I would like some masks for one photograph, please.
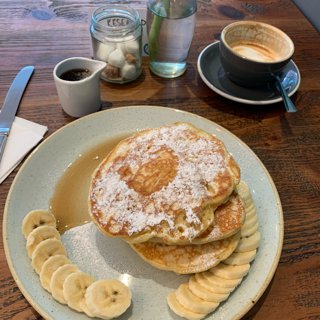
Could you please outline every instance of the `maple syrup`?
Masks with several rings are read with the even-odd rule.
[[[92,175],[97,167],[108,154],[120,141],[129,135],[119,135],[96,146],[84,153],[79,155],[78,158],[67,167],[57,183],[55,187],[54,192],[50,200],[49,206],[50,210],[54,215],[57,221],[57,228],[61,233],[73,227],[85,224],[91,220],[88,211],[88,198],[91,179]]]

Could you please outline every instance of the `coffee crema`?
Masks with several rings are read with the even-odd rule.
[[[249,42],[239,42],[235,43],[230,45],[230,46],[234,52],[244,58],[260,62],[274,62],[280,60],[281,60],[281,55],[276,52],[272,49],[257,43]]]
[[[79,69],[73,69],[66,71],[59,76],[60,79],[68,81],[77,81],[82,80],[90,76],[92,73],[90,70],[82,68],[77,68]]]

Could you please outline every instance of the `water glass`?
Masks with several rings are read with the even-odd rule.
[[[187,65],[187,59],[194,32],[197,11],[196,0],[180,0],[176,1],[170,0],[148,0],[147,21],[149,64],[150,70],[155,74],[161,77],[168,78],[174,78],[180,76],[185,72]]]

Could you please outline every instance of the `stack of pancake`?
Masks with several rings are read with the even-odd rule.
[[[222,141],[188,123],[179,122],[157,128],[143,130],[121,141],[101,163],[93,174],[89,197],[89,210],[92,218],[105,235],[123,239],[146,261],[157,268],[183,274],[200,272],[210,269],[231,255],[237,246],[240,238],[239,231],[245,219],[245,209],[236,189],[240,179],[240,169],[226,148]]]

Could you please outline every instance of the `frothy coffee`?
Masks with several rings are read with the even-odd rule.
[[[261,62],[272,62],[277,61],[281,59],[281,55],[276,52],[270,48],[264,46],[260,44],[251,42],[239,42],[231,45],[232,50],[242,57],[245,58],[256,61]]]

